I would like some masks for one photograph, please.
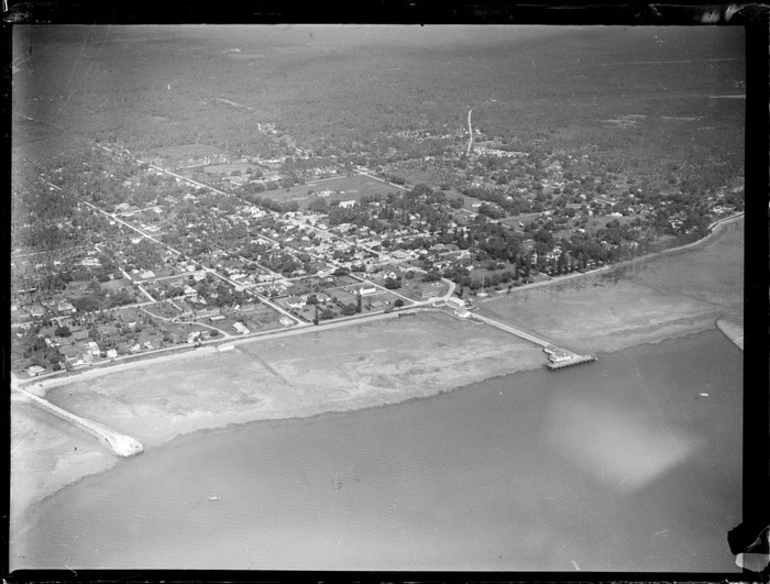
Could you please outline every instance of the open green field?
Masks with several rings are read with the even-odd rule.
[[[526,224],[537,218],[542,215],[538,212],[533,213],[529,213],[521,214],[517,216],[508,217],[499,221],[521,232],[522,228],[519,224],[519,222]]]
[[[233,172],[236,171],[246,175],[247,170],[255,168],[257,165],[246,163],[231,163],[229,164],[219,164],[209,165],[202,168],[205,173],[212,174],[217,174],[228,175]]]
[[[289,189],[283,189],[263,192],[256,195],[260,197],[277,201],[282,203],[297,202],[302,208],[306,208],[311,201],[320,198],[315,195],[309,194],[309,191],[319,192],[327,190],[335,191],[334,193],[322,199],[328,204],[333,201],[359,200],[364,195],[384,194],[398,189],[378,180],[362,175],[353,175],[355,176],[325,179],[296,186]]]

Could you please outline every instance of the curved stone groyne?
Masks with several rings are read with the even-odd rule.
[[[141,443],[133,438],[113,431],[97,423],[71,413],[53,404],[47,400],[33,394],[21,388],[16,387],[12,389],[20,393],[51,413],[62,419],[69,421],[99,438],[103,442],[116,454],[123,457],[131,457],[144,451]]]

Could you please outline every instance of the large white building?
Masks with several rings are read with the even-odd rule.
[[[362,296],[367,296],[373,294],[377,292],[377,288],[373,285],[369,284],[365,284],[358,288],[358,293]]]
[[[242,334],[247,334],[251,331],[242,323],[240,322],[236,322],[233,324],[233,328],[238,332]]]

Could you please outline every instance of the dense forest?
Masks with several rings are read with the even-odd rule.
[[[182,27],[70,27],[17,28],[13,52],[31,51],[32,56],[14,77],[14,118],[18,127],[22,115],[41,123],[40,133],[60,142],[71,138],[120,142],[138,152],[182,144],[209,144],[233,154],[274,156],[287,150],[286,133],[318,155],[350,155],[369,165],[388,152],[409,158],[436,155],[462,141],[468,108],[475,107],[473,123],[485,133],[501,137],[512,149],[588,150],[612,167],[642,176],[658,174],[666,164],[676,163],[683,178],[697,190],[703,182],[741,172],[743,101],[711,98],[715,95],[740,92],[744,77],[742,31],[738,29],[569,29],[486,27],[476,34],[447,27],[379,27],[374,35],[358,27]],[[272,122],[284,135],[259,132],[258,123]],[[432,132],[433,139],[419,141],[409,140],[409,131]],[[46,139],[26,145],[27,154],[45,149]]]

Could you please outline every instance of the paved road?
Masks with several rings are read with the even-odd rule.
[[[93,378],[128,369],[146,366],[161,362],[191,358],[200,358],[205,355],[212,355],[219,352],[217,345],[238,345],[268,340],[272,340],[355,325],[361,325],[376,321],[398,318],[403,311],[395,311],[388,313],[382,311],[372,314],[363,314],[339,318],[332,321],[323,322],[317,326],[295,327],[284,329],[264,331],[226,340],[218,339],[205,341],[197,348],[193,349],[188,345],[177,346],[146,352],[138,356],[134,355],[116,358],[115,362],[104,363],[100,366],[85,369],[68,375],[63,372],[51,373],[28,380],[22,380],[13,374],[13,388],[17,387],[21,384],[43,388]],[[420,307],[426,310],[431,310],[426,303]]]
[[[467,147],[467,154],[470,155],[473,145],[474,140],[473,133],[472,123],[471,119],[473,108],[471,108],[468,113],[469,141]]]
[[[369,172],[358,169],[355,171],[360,175],[366,176],[373,179],[393,187],[402,190],[407,191],[411,190],[409,188],[404,186],[398,185],[394,183],[389,182],[381,178],[371,174]]]
[[[142,293],[150,299],[150,301],[154,303],[157,302],[156,299],[152,297],[149,293],[141,284],[137,284],[137,286]]]

